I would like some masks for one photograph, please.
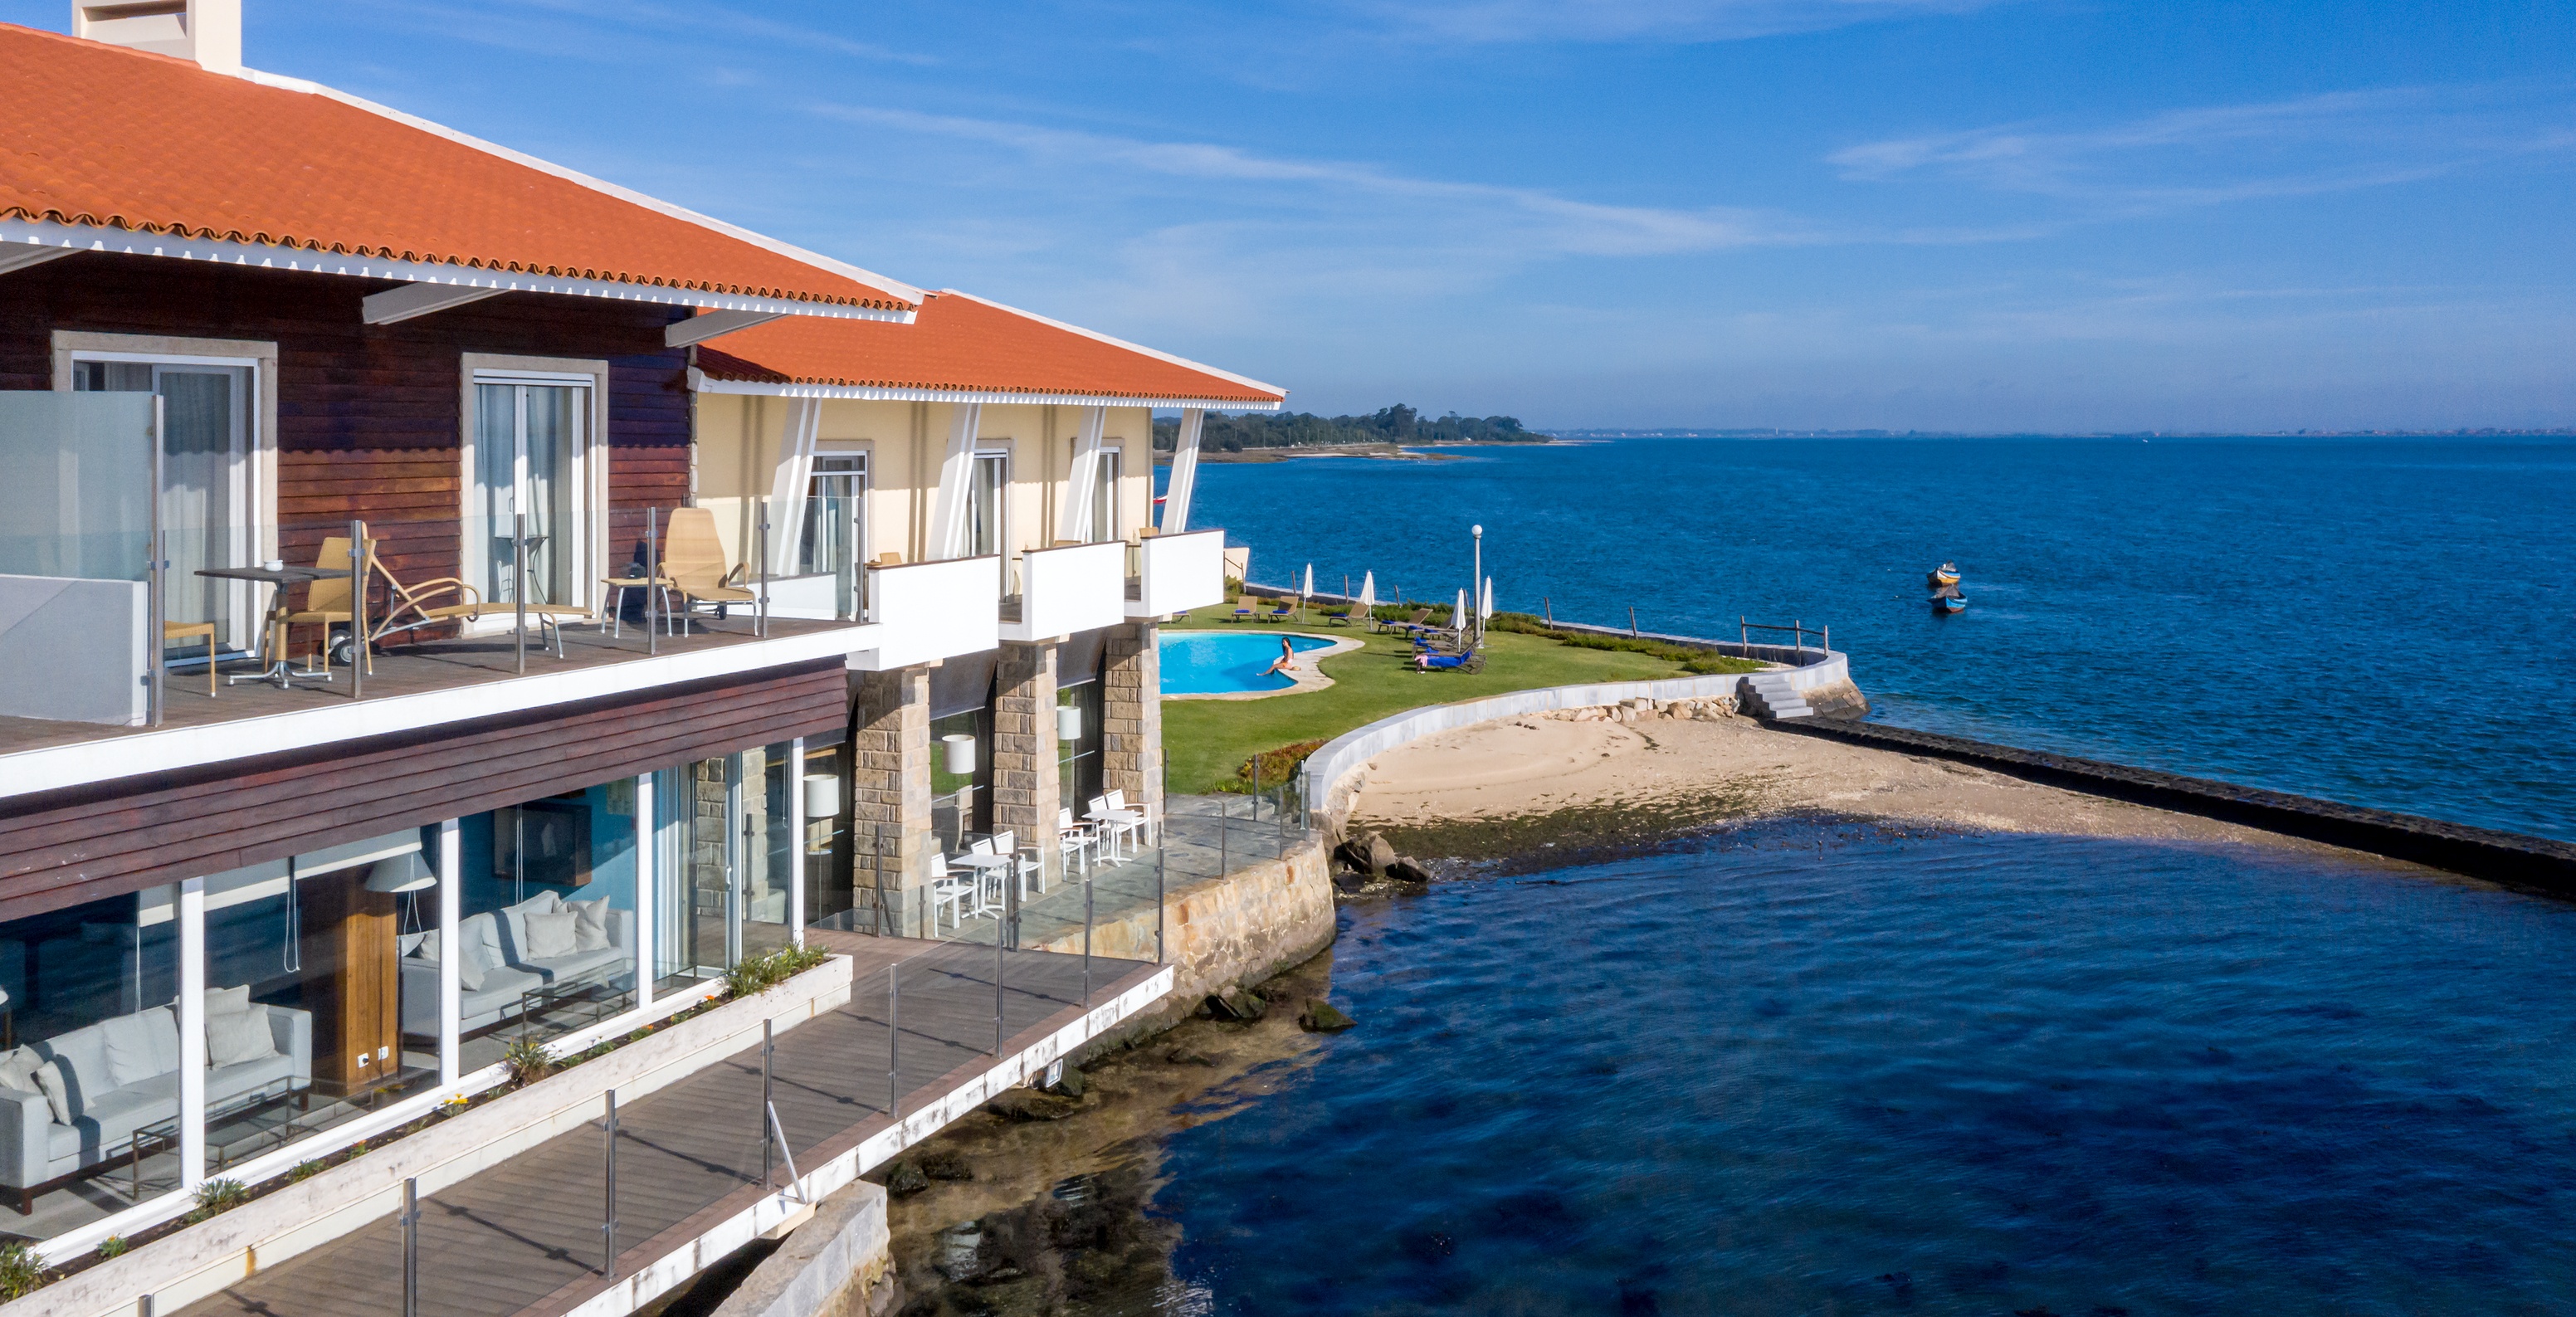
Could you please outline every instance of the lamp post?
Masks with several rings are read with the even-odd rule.
[[[1481,643],[1483,622],[1481,601],[1482,597],[1481,545],[1482,529],[1481,523],[1471,526],[1474,550],[1474,574],[1471,580],[1471,605],[1477,621],[1477,638]]]

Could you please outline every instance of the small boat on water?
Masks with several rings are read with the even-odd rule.
[[[1952,615],[1964,610],[1967,602],[1959,587],[1961,575],[1953,562],[1945,562],[1927,575],[1930,604],[1934,613],[1943,616]]]
[[[1961,579],[1959,572],[1954,563],[1945,562],[1928,574],[1928,585],[1936,589],[1959,584]]]

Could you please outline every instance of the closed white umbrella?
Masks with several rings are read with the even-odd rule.
[[[1358,610],[1361,620],[1373,624],[1373,610],[1376,604],[1373,575],[1373,571],[1365,573],[1358,600]]]
[[[1301,587],[1299,593],[1301,617],[1306,602],[1314,592],[1314,581],[1312,565],[1308,563],[1305,567]]]
[[[1468,624],[1470,616],[1467,590],[1461,588],[1457,593],[1452,619],[1452,628],[1459,631],[1463,634]]]
[[[1492,578],[1488,577],[1484,581],[1479,615],[1480,623],[1489,622],[1495,611],[1493,585]]]

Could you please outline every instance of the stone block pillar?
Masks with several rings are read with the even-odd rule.
[[[1152,621],[1138,621],[1108,632],[1101,661],[1104,789],[1120,791],[1131,808],[1145,808],[1158,817],[1163,798],[1164,765],[1163,761],[1157,626]]]
[[[1004,642],[997,660],[992,745],[992,798],[994,831],[1014,833],[1017,847],[1036,847],[1050,887],[1060,875],[1060,858],[1056,853],[1057,815],[1061,800],[1061,773],[1055,717],[1057,698],[1057,651],[1053,644],[1032,645]]]
[[[852,772],[849,814],[852,832],[854,904],[861,928],[873,928],[878,888],[885,890],[886,927],[902,936],[934,937],[927,885],[932,878],[927,861],[937,844],[931,828],[930,665],[886,671],[853,673]]]

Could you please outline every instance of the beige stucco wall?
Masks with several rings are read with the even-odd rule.
[[[955,403],[825,401],[817,436],[817,454],[863,452],[868,458],[870,487],[866,554],[871,560],[891,551],[917,562],[923,557],[931,492],[936,486]],[[697,503],[714,511],[729,555],[738,561],[753,536],[755,500],[772,496],[795,402],[791,399],[709,394],[697,399]],[[1011,455],[1005,519],[1013,549],[1045,548],[1054,541],[1080,425],[1080,406],[1051,404],[986,404],[978,426],[978,450]],[[1104,446],[1122,453],[1115,538],[1131,538],[1151,521],[1150,408],[1110,407],[1104,425]]]

